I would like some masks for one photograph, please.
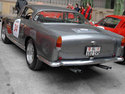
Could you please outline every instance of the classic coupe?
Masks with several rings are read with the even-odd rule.
[[[93,65],[91,66],[97,65],[101,65],[102,63],[119,61],[123,61],[123,58],[121,57],[122,51],[122,47],[125,43],[125,39],[121,36],[111,32],[97,28],[88,24],[90,23],[79,13],[73,10],[58,7],[41,5],[26,5],[20,12],[17,16],[18,17],[4,17],[2,20],[2,24],[1,37],[3,42],[6,43],[10,43],[12,42],[18,46],[26,52],[26,60],[28,65],[30,69],[35,70],[42,69],[44,64],[46,64],[52,67],[69,66],[78,66]]]
[[[113,15],[109,15],[107,16],[99,21],[99,22],[96,23],[95,26],[103,29],[108,30],[117,34],[121,35],[125,37],[125,16]],[[124,54],[123,55],[124,59],[123,63],[125,60],[125,48],[124,50]]]

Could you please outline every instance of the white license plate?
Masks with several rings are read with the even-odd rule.
[[[86,56],[96,56],[100,54],[101,48],[102,47],[87,47],[86,52]]]

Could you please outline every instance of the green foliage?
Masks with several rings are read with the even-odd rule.
[[[122,15],[124,10],[124,2],[125,0],[116,0],[115,4],[114,13],[116,15]]]
[[[86,8],[87,3],[89,2],[91,5],[92,7],[93,5],[93,0],[81,0],[81,5],[82,5]]]

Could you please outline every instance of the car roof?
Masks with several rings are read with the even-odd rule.
[[[105,17],[111,17],[120,19],[125,20],[125,16],[115,15],[109,15]]]
[[[73,12],[77,12],[77,11],[66,8],[54,6],[46,5],[27,5],[27,7],[31,7],[33,10],[38,11],[50,10],[59,11],[64,11]]]

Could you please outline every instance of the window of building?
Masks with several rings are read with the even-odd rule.
[[[94,0],[93,3],[93,7],[102,8],[114,9],[115,1],[117,0]]]

